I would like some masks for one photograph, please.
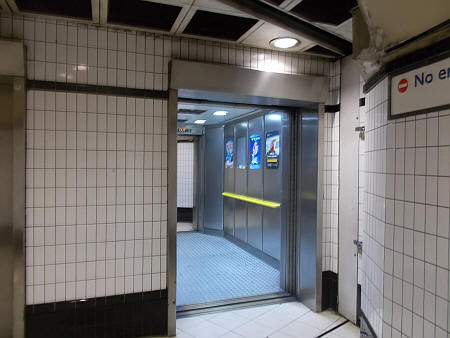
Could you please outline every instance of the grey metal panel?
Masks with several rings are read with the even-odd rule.
[[[234,235],[234,199],[228,198],[224,198],[224,232],[230,235]],[[224,168],[224,192],[234,192],[234,175],[236,164],[234,159],[233,168]],[[234,126],[228,126],[224,128],[224,142],[230,139],[234,141]],[[223,146],[223,153],[225,157],[225,143]],[[234,152],[233,156],[236,154]]]
[[[204,227],[205,229],[214,230],[223,230],[223,198],[222,194],[223,190],[223,180],[224,162],[223,149],[224,131],[223,127],[211,127],[205,129],[205,174]]]
[[[194,161],[193,168],[193,229],[196,230],[198,229],[199,211],[199,206],[198,202],[199,198],[199,190],[198,192],[199,184],[199,137],[195,136],[193,139],[194,156],[193,157]]]
[[[23,248],[24,244],[25,209],[25,82],[23,78],[15,78],[7,76],[0,76],[0,187],[2,187],[2,194],[0,194],[0,265],[1,269],[0,284],[0,337],[24,337],[25,268]]]
[[[177,90],[169,90],[167,139],[168,151],[167,155],[168,179],[168,183],[167,228],[168,237],[167,240],[167,278],[168,300],[168,319],[167,326],[168,336],[175,336],[176,332],[176,284],[177,262],[177,245],[176,241],[177,221],[177,111]]]
[[[291,222],[290,214],[293,205],[292,201],[291,194],[296,189],[292,189],[292,184],[293,180],[291,168],[292,164],[291,158],[293,154],[291,150],[292,136],[291,138],[292,120],[292,116],[288,113],[282,113],[281,130],[281,146],[283,150],[281,154],[282,158],[281,175],[282,194],[281,199],[281,221],[280,276],[280,280],[281,288],[291,291],[294,287],[292,282],[293,278],[293,263],[296,259],[292,253],[296,250],[292,240],[294,231],[294,227]]]
[[[320,102],[324,103],[327,98],[329,81],[328,77],[324,77],[305,75],[294,75],[270,72],[264,72],[242,68],[234,66],[211,64],[180,60],[172,60],[170,84],[170,88],[177,89],[185,89],[215,92],[219,92],[250,96],[265,97],[311,102]]]
[[[359,123],[358,117],[359,113],[358,101],[360,93],[358,64],[350,58],[341,60],[341,98],[340,125],[339,176],[339,219],[338,224],[346,225],[339,228],[338,256],[339,260],[338,267],[339,272],[338,291],[340,298],[338,306],[339,312],[355,323],[357,318],[357,265],[357,250],[352,240],[358,239],[358,207],[358,183],[359,139],[359,134],[354,132]]]
[[[308,114],[304,113],[301,118],[299,156],[299,176],[297,189],[299,205],[298,232],[299,253],[298,262],[299,262],[297,291],[301,301],[310,308],[316,311],[320,310],[321,274],[321,265],[318,258],[321,254],[319,238],[320,232],[318,221],[318,172],[319,160],[318,156],[319,120],[319,114]]]
[[[241,122],[235,125],[235,152],[236,156],[235,161],[235,192],[238,194],[247,195],[247,173],[248,151],[248,145],[247,122]],[[235,203],[235,237],[245,242],[247,241],[247,202],[236,200]]]
[[[205,163],[204,165],[205,157],[205,137],[199,137],[197,150],[198,156],[198,164],[197,166],[198,170],[197,175],[198,179],[197,184],[197,206],[198,204],[197,213],[197,231],[204,231],[204,216],[205,204],[204,206],[205,198]]]
[[[264,224],[263,247],[264,252],[279,260],[281,255],[281,208],[271,209],[273,208],[264,208]],[[266,165],[266,156],[264,156],[264,199],[278,202],[282,202],[282,172],[284,165],[283,161],[289,157],[287,151],[284,147],[280,147],[280,152],[279,167],[275,169],[273,168],[269,169]],[[270,132],[278,131],[280,134],[280,142],[282,139],[282,122],[283,112],[271,112],[265,116],[265,136]],[[265,142],[264,144],[264,154],[265,152]]]
[[[248,227],[248,243],[258,249],[262,250],[263,226],[263,207],[259,205],[248,203],[247,225]],[[261,148],[261,168],[257,169],[248,169],[248,196],[259,198],[263,198],[263,182],[264,150]],[[249,121],[248,124],[248,133],[249,137],[256,134],[261,136],[261,147],[264,148],[264,119],[262,115]]]

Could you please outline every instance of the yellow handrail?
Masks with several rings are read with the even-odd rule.
[[[244,195],[237,194],[228,192],[223,192],[222,195],[228,197],[244,201],[251,203],[260,205],[271,208],[279,208],[281,205],[281,203],[276,202],[257,198]]]

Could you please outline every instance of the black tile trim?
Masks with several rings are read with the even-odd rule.
[[[405,72],[411,69],[423,66],[450,55],[450,37],[431,45],[408,54],[398,58],[382,66],[379,71],[368,79],[363,87],[363,93],[367,93],[388,76],[397,73]]]
[[[117,337],[134,337],[154,335],[167,335],[167,307],[168,301],[167,290],[154,291],[88,299],[84,301],[75,301],[59,302],[48,304],[27,305],[25,311],[26,337],[37,338],[69,337],[73,338],[84,337],[90,338]]]
[[[337,105],[325,105],[325,110],[324,108],[325,113],[335,113],[340,111],[340,104],[335,104]]]
[[[27,89],[38,90],[63,91],[66,92],[74,92],[92,94],[97,94],[132,97],[149,98],[168,99],[169,96],[168,91],[158,90],[151,90],[131,88],[118,87],[94,85],[83,84],[67,83],[36,80],[27,80]]]
[[[337,311],[338,299],[338,274],[331,271],[322,271],[322,310],[325,310],[329,308],[333,309]]]
[[[360,334],[361,338],[365,337],[370,338],[377,338],[377,336],[370,323],[361,308],[359,313],[360,319]]]
[[[365,106],[366,101],[365,97],[361,98],[359,100],[359,106],[361,107]]]

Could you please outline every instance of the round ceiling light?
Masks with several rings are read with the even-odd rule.
[[[274,47],[281,49],[287,49],[292,48],[300,44],[300,41],[297,39],[289,37],[284,37],[282,38],[277,38],[270,41],[270,45],[271,45]]]
[[[205,120],[195,120],[194,123],[197,124],[203,124],[207,121]]]
[[[226,111],[215,111],[213,114],[213,115],[218,116],[224,116],[228,114],[228,112]]]

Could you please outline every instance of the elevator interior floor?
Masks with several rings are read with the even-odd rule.
[[[226,239],[222,237],[195,232],[183,232],[177,234],[177,306],[211,302],[281,292],[280,285],[280,271]]]

